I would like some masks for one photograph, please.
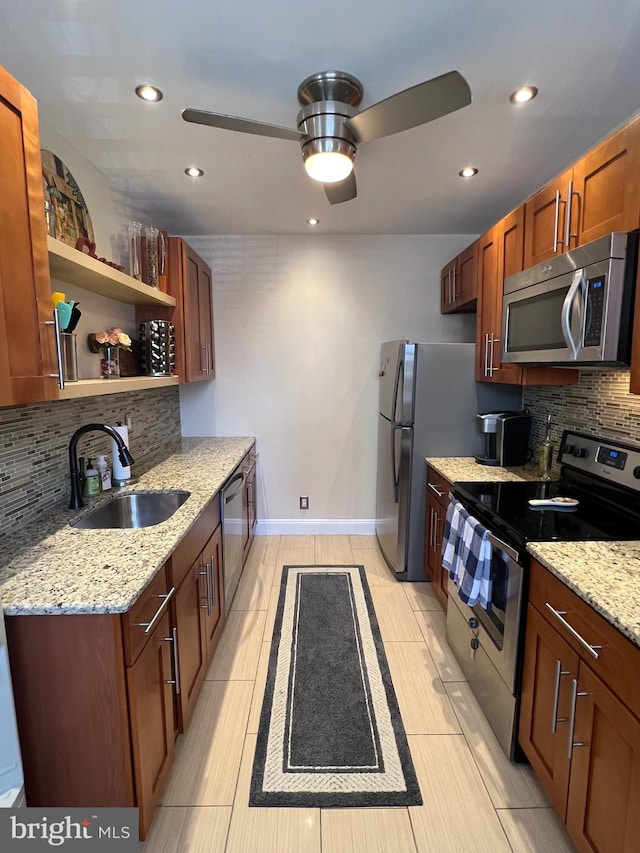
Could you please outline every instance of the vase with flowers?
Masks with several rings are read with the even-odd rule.
[[[101,356],[100,367],[100,376],[104,379],[120,378],[119,351],[122,349],[131,351],[131,338],[118,327],[112,327],[105,331],[90,334],[88,338],[89,348],[92,352],[99,352]]]

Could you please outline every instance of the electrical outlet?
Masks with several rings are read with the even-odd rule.
[[[308,510],[309,508],[309,497],[307,496],[300,496],[299,501],[299,506],[300,510]]]

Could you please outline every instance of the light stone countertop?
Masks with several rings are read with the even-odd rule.
[[[556,576],[616,627],[636,645],[640,647],[640,542],[529,542],[526,549]],[[451,482],[533,481],[538,480],[536,466],[528,465],[521,468],[504,468],[478,465],[472,457],[429,457],[425,461]]]
[[[130,486],[86,501],[87,506],[79,511],[60,509],[0,540],[0,584],[3,608],[7,615],[117,613],[126,612],[162,566],[212,498],[220,489],[255,441],[253,437],[185,438],[170,445],[168,456],[145,472]],[[69,525],[114,495],[136,491],[176,489],[190,491],[190,497],[168,520],[152,527],[137,529],[79,529]],[[135,465],[131,473],[136,476]]]

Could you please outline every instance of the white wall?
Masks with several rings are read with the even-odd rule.
[[[181,387],[181,416],[184,435],[257,435],[259,454],[259,512],[262,530],[278,532],[372,532],[374,519],[377,427],[377,379],[379,346],[381,341],[402,338],[418,341],[474,341],[475,315],[443,317],[439,312],[441,267],[474,239],[471,235],[393,236],[324,236],[316,234],[306,237],[223,236],[185,238],[213,268],[216,380]],[[297,509],[300,495],[310,496],[310,511]]]

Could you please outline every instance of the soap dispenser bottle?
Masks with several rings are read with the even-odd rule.
[[[100,476],[98,470],[93,467],[91,460],[88,460],[87,468],[85,472],[85,478],[83,491],[84,497],[92,497],[98,495],[100,492]]]
[[[547,481],[551,479],[551,471],[553,459],[553,454],[554,448],[551,439],[551,414],[548,414],[546,423],[545,436],[538,448],[538,463],[540,479]]]

